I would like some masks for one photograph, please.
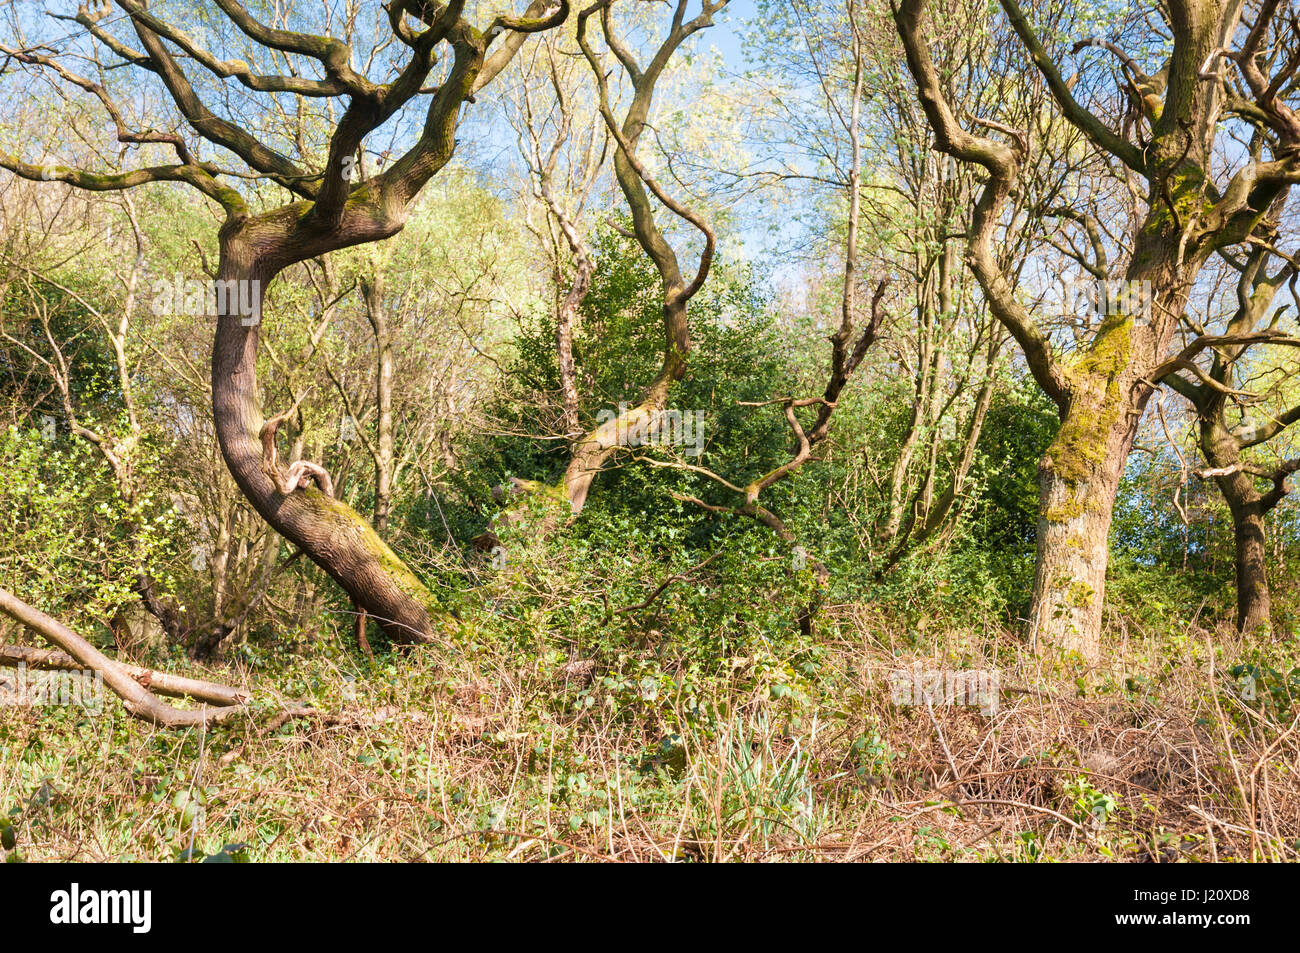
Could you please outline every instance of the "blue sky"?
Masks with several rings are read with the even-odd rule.
[[[754,0],[732,0],[716,21],[717,29],[708,39],[723,55],[728,65],[734,69],[741,68],[745,65],[743,46],[743,28],[747,20],[757,12]]]

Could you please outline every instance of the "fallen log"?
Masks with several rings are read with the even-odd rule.
[[[204,707],[196,710],[180,710],[162,702],[139,682],[126,668],[106,656],[85,639],[59,621],[22,601],[5,589],[0,588],[0,612],[42,635],[65,652],[83,668],[99,672],[105,685],[122,699],[124,706],[130,714],[161,727],[194,727],[222,721],[246,712],[246,705],[238,704],[215,708]]]
[[[187,697],[218,706],[240,705],[249,701],[249,695],[235,688],[217,683],[175,675],[117,661],[118,666],[143,687],[158,695],[179,698]],[[69,655],[56,650],[14,645],[0,645],[0,667],[17,667],[25,664],[28,669],[73,672],[85,671],[85,666]]]

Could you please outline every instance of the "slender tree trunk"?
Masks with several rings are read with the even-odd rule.
[[[212,366],[212,389],[215,427],[223,456],[239,488],[268,523],[328,573],[395,641],[428,642],[433,640],[429,593],[421,582],[392,551],[364,518],[346,504],[311,486],[281,493],[264,457],[261,436],[264,421],[259,400],[256,367],[260,322],[246,318],[227,296],[223,312],[218,315]],[[219,280],[246,282],[259,317],[267,275],[257,264],[256,242],[225,235]]]
[[[563,426],[566,437],[571,440],[582,433],[579,421],[579,400],[575,359],[573,348],[573,336],[582,302],[590,289],[594,267],[590,258],[580,246],[574,249],[575,273],[569,289],[559,303],[557,310],[556,343],[558,368],[564,407]]]
[[[374,457],[375,479],[375,497],[373,509],[374,527],[383,535],[387,530],[393,491],[395,454],[394,450],[392,398],[393,392],[394,364],[392,334],[384,297],[383,275],[376,269],[373,279],[361,284],[375,341],[377,355],[376,382],[377,432]]]
[[[581,512],[594,477],[619,448],[628,446],[638,432],[647,432],[655,426],[660,414],[666,409],[670,387],[683,377],[687,368],[686,355],[690,347],[685,301],[677,305],[664,305],[667,340],[663,368],[649,387],[641,403],[620,413],[581,438],[575,445],[564,476],[564,491],[574,514]],[[675,290],[665,291],[665,297],[672,298]]]
[[[574,274],[567,292],[557,300],[556,347],[558,370],[563,402],[563,416],[562,427],[567,440],[576,441],[583,436],[579,420],[579,397],[573,343],[573,336],[579,320],[581,306],[591,288],[595,264],[576,224],[554,194],[550,169],[542,169],[539,175],[539,188],[551,219],[565,238],[574,267]],[[557,243],[554,275],[557,290],[562,283],[563,275]]]
[[[919,316],[917,366],[912,409],[907,432],[900,446],[891,470],[887,521],[880,535],[886,540],[895,539],[901,529],[905,515],[908,473],[925,424],[931,384],[932,352],[934,313],[931,291],[923,286],[917,296],[917,311]]]

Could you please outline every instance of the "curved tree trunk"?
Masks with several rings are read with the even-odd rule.
[[[247,128],[208,109],[165,39],[175,43],[179,34],[141,2],[121,5],[144,50],[129,57],[132,65],[155,73],[192,132],[240,160],[253,177],[276,183],[295,197],[291,203],[254,213],[248,195],[218,180],[232,173],[199,161],[179,133],[129,135],[105,89],[58,66],[64,80],[97,94],[115,122],[119,142],[171,144],[180,163],[104,175],[58,166],[59,180],[89,191],[122,191],[155,182],[185,182],[222,207],[215,333],[211,382],[215,428],[224,459],[240,489],[267,523],[319,565],[396,640],[424,642],[433,640],[430,593],[359,514],[334,497],[330,475],[316,463],[294,459],[286,472],[276,464],[275,431],[282,417],[262,418],[255,370],[264,287],[285,267],[332,251],[389,238],[401,230],[417,194],[451,159],[464,104],[503,70],[529,36],[559,27],[570,15],[569,0],[530,0],[521,16],[498,14],[483,31],[463,17],[465,5],[399,2],[388,5],[389,43],[410,53],[395,60],[387,82],[374,83],[353,69],[353,49],[340,39],[269,28],[239,3],[217,3],[226,17],[259,47],[317,60],[322,78],[260,77],[249,85],[255,91],[312,97],[330,117],[327,154],[318,176],[257,138],[253,124]],[[365,139],[418,97],[426,115],[417,139],[381,172],[352,184]],[[50,181],[50,170],[0,154],[0,165],[32,181]],[[109,8],[90,13],[82,5],[82,25],[110,50],[123,49],[97,26]],[[180,42],[190,58],[212,65],[188,44]]]
[[[281,492],[282,473],[273,478],[274,461],[266,461],[260,436],[265,422],[260,407],[256,369],[260,322],[246,318],[228,301],[217,317],[212,366],[212,390],[215,428],[223,456],[239,488],[267,523],[327,572],[396,642],[432,642],[431,595],[412,571],[399,559],[364,518],[345,503],[311,486]],[[270,277],[252,261],[254,250],[239,239],[223,236],[220,281],[249,282],[255,315],[261,315],[262,291]]]
[[[640,404],[623,411],[599,426],[576,442],[563,479],[565,494],[575,515],[581,512],[594,477],[620,448],[635,444],[637,434],[650,432],[656,427],[660,414],[666,409],[670,387],[683,377],[687,367],[685,355],[690,346],[687,328],[686,308],[684,304],[679,308],[664,307],[668,336],[663,367],[648,389]]]
[[[616,177],[632,211],[637,239],[660,273],[662,283],[665,342],[662,367],[637,406],[621,412],[576,441],[563,480],[564,490],[574,516],[582,511],[594,477],[620,448],[635,442],[634,435],[656,427],[660,413],[666,409],[670,387],[684,377],[691,348],[687,304],[707,275],[713,239],[711,231],[705,231],[708,243],[698,274],[690,289],[685,286],[676,256],[655,223],[642,181],[642,173],[621,147],[614,160]],[[647,96],[636,102],[626,121],[624,146],[633,148],[649,101]]]
[[[635,238],[661,277],[665,342],[662,366],[637,407],[624,411],[576,441],[564,478],[564,490],[574,515],[581,512],[596,473],[620,447],[635,443],[635,433],[655,427],[666,408],[670,387],[684,377],[691,345],[687,311],[689,301],[701,289],[709,273],[716,245],[715,233],[703,218],[666,193],[635,157],[637,145],[647,122],[657,82],[676,49],[693,34],[712,25],[712,18],[729,0],[704,0],[700,13],[693,20],[684,21],[685,4],[680,4],[667,37],[645,68],[636,66],[628,50],[618,44],[608,4],[594,4],[578,13],[576,39],[596,78],[600,112],[618,147],[614,155],[615,177],[630,209]],[[634,92],[622,124],[617,121],[611,109],[607,74],[586,38],[587,17],[599,12],[606,40],[628,74]],[[666,208],[700,232],[705,241],[695,275],[688,284],[683,277],[677,256],[656,221],[651,194]]]

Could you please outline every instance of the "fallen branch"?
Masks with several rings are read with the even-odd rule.
[[[84,668],[99,672],[107,686],[121,698],[128,713],[162,727],[193,727],[218,722],[242,713],[247,709],[243,704],[230,705],[213,709],[180,710],[162,702],[148,690],[123,666],[107,657],[89,642],[59,621],[23,602],[6,590],[0,588],[0,611],[50,640]]]
[[[179,698],[188,697],[217,706],[244,705],[249,699],[248,695],[235,688],[217,683],[180,676],[119,662],[119,666],[143,687],[158,695]],[[86,667],[71,656],[55,650],[13,645],[0,645],[0,667],[16,667],[24,665],[33,670],[50,670],[70,672],[82,672]]]

